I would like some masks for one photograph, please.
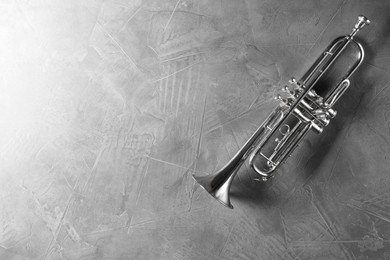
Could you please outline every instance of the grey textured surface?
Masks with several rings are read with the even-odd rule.
[[[4,0],[0,5],[0,259],[390,259],[390,109],[390,52],[389,23],[390,1],[346,0],[297,1],[279,0],[171,0],[52,1]],[[194,183],[191,174],[207,175],[224,165],[276,105],[272,98],[290,76],[300,77],[324,49],[336,36],[348,34],[361,12],[373,22],[358,35],[367,52],[366,60],[352,80],[353,85],[336,106],[338,114],[321,136],[310,135],[271,182],[263,184],[253,180],[257,177],[246,166],[241,170],[232,187],[233,210],[225,208]]]

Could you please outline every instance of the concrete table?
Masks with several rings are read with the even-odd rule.
[[[0,259],[390,259],[390,52],[389,1],[347,0],[310,1],[262,0],[185,0],[33,1],[20,0],[1,2],[0,38]],[[352,86],[334,107],[339,113],[321,135],[310,134],[272,181],[264,183],[256,181],[258,177],[246,164],[236,176],[231,189],[232,210],[218,203],[194,182],[191,174],[206,175],[214,172],[226,163],[277,105],[273,98],[291,76],[301,77],[335,37],[350,33],[359,14],[364,14],[373,22],[356,36],[366,49],[366,59],[352,79]]]

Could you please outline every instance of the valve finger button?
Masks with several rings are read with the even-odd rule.
[[[297,84],[296,78],[295,77],[291,77],[291,79],[289,81],[290,84]]]

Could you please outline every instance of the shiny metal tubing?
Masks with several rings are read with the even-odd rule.
[[[228,163],[216,173],[206,176],[193,176],[196,181],[211,195],[228,208],[233,208],[230,202],[230,188],[235,176],[242,165],[248,159],[252,169],[265,181],[272,177],[275,170],[287,159],[310,130],[320,134],[329,123],[331,118],[335,118],[336,112],[332,107],[348,88],[350,84],[349,78],[361,64],[364,58],[364,50],[360,44],[352,39],[357,32],[371,22],[365,16],[360,15],[352,31],[349,35],[337,38],[301,79],[298,83],[293,77],[290,82],[296,88],[291,92],[287,86],[283,90],[288,93],[288,98],[276,97],[282,102],[268,117]],[[353,63],[351,68],[344,74],[343,79],[338,82],[328,96],[322,97],[316,94],[312,89],[324,74],[329,70],[340,55],[351,42],[357,45],[358,51],[358,60]],[[272,154],[264,154],[270,150]],[[262,166],[257,162],[262,160]],[[292,120],[294,125],[290,125]]]

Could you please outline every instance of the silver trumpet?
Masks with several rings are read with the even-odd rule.
[[[249,164],[254,171],[259,174],[262,181],[266,181],[273,177],[274,172],[291,154],[308,132],[312,130],[319,135],[329,123],[331,118],[336,117],[336,112],[332,107],[350,85],[349,78],[364,60],[364,50],[360,43],[353,39],[357,32],[371,22],[361,14],[351,33],[335,39],[317,60],[299,82],[294,77],[290,81],[290,86],[283,86],[284,95],[277,95],[276,99],[280,100],[280,105],[276,108],[228,163],[216,173],[206,176],[193,176],[196,181],[210,194],[220,202],[229,208],[233,208],[230,202],[229,190],[234,178],[242,164],[249,158]],[[327,82],[330,74],[338,74],[336,81],[331,84]],[[346,73],[342,74],[334,68],[336,63],[346,69]],[[319,93],[324,91],[325,87],[327,93]]]

